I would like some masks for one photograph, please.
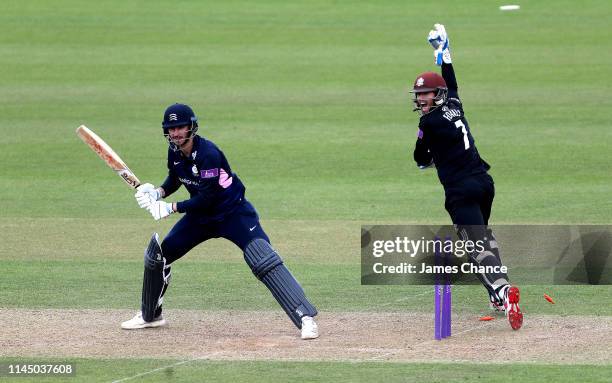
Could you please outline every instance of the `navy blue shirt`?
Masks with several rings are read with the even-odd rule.
[[[425,166],[433,161],[436,167],[439,179],[443,185],[447,185],[471,175],[485,173],[491,168],[480,156],[476,147],[458,95],[458,88],[452,65],[448,64],[442,64],[442,75],[448,87],[448,98],[445,104],[422,116],[419,123],[419,133],[414,152],[414,158],[418,165]]]
[[[173,193],[183,184],[188,191],[191,198],[177,203],[177,212],[200,216],[203,222],[222,220],[227,215],[233,212],[242,202],[244,198],[245,188],[238,176],[232,172],[228,162],[222,151],[212,142],[195,134],[193,140],[193,148],[190,156],[186,158],[180,150],[176,152],[169,148],[167,165],[169,172],[168,176],[161,186],[167,196]]]

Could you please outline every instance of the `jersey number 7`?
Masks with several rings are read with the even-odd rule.
[[[461,128],[461,130],[463,134],[464,144],[465,150],[469,149],[470,145],[469,140],[467,135],[467,131],[465,126],[461,120],[457,120],[455,123],[455,124],[457,128]]]

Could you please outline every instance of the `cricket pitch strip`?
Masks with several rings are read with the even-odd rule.
[[[612,318],[605,316],[526,316],[523,328],[518,331],[512,331],[503,315],[490,322],[479,322],[476,315],[453,314],[453,336],[440,341],[433,340],[432,314],[420,313],[324,312],[317,317],[320,331],[320,339],[304,341],[299,338],[299,332],[281,312],[169,310],[163,314],[170,324],[166,328],[135,330],[122,330],[119,323],[134,316],[134,311],[125,310],[21,309],[0,309],[0,356],[5,357],[161,358],[204,358],[214,360],[350,361],[427,362],[441,361],[446,362],[497,363],[519,362],[571,364],[612,364]]]

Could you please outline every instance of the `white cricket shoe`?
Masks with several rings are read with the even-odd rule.
[[[125,321],[121,323],[121,328],[127,330],[148,328],[152,328],[165,326],[167,323],[163,316],[161,315],[155,318],[150,322],[145,321],[142,316],[142,312],[138,312],[131,320]]]
[[[301,329],[301,339],[314,339],[319,338],[318,327],[316,323],[312,317],[308,316],[303,316],[301,319],[302,326]]]

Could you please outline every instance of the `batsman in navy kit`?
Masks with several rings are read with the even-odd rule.
[[[485,250],[479,253],[470,254],[470,262],[484,266],[502,266],[497,243],[488,225],[495,191],[493,179],[488,173],[490,166],[480,157],[463,110],[451,58],[448,36],[443,25],[437,23],[427,37],[434,50],[435,63],[441,67],[442,76],[434,72],[425,72],[416,77],[413,88],[415,110],[420,114],[419,128],[414,153],[414,159],[420,169],[435,167],[440,181],[445,190],[445,206],[461,240],[483,241]],[[485,273],[477,275],[489,294],[491,307],[496,310],[505,312],[512,328],[516,330],[522,326],[523,315],[518,305],[520,297],[519,288],[510,285],[507,273]]]
[[[170,281],[172,263],[199,244],[209,239],[222,237],[231,241],[243,251],[245,261],[258,279],[265,284],[292,321],[301,331],[302,340],[318,338],[318,328],[313,318],[318,311],[307,299],[300,285],[286,267],[261,226],[255,208],[245,197],[245,186],[231,168],[223,152],[212,142],[196,134],[198,130],[198,121],[192,109],[185,104],[173,104],[166,109],[162,124],[163,132],[169,143],[168,156],[168,176],[160,187],[156,188],[151,184],[144,184],[138,187],[135,196],[140,207],[148,210],[156,221],[176,212],[183,215],[160,244],[158,234],[154,233],[145,252],[145,257],[141,310],[134,318],[122,323],[123,329],[136,329],[165,326],[166,322],[162,315],[163,297]],[[182,184],[188,191],[191,197],[185,201],[169,203],[161,200],[176,192]]]

